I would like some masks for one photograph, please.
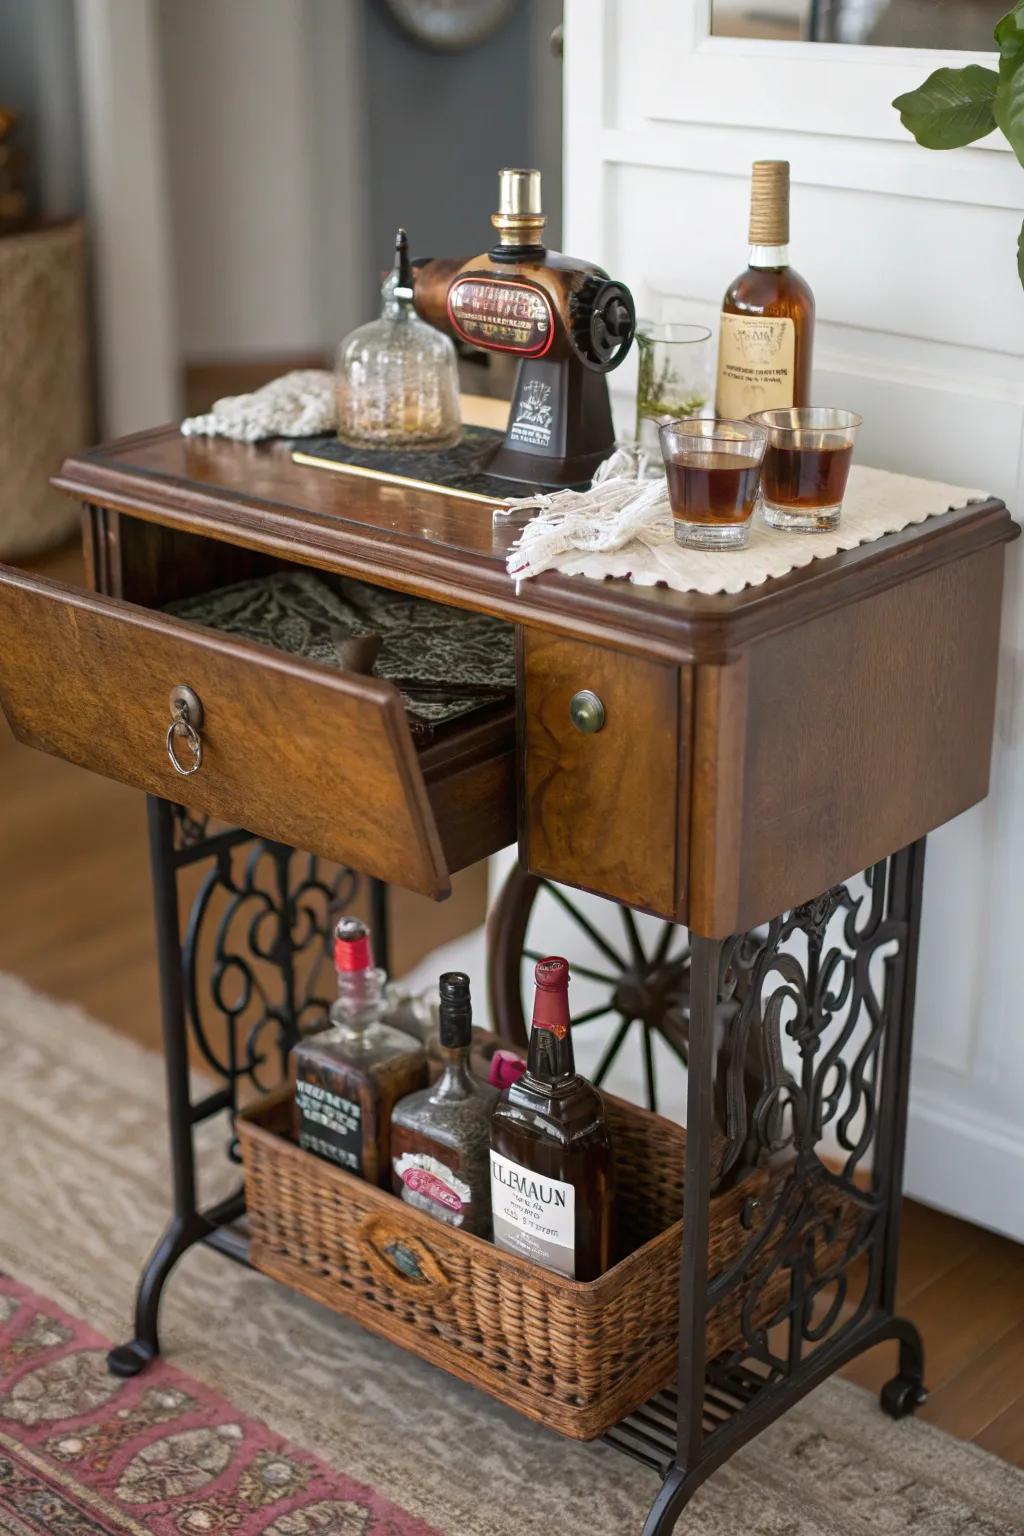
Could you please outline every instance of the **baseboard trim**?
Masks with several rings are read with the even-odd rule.
[[[906,1194],[924,1203],[1007,1236],[1024,1243],[1024,1133],[1015,1126],[993,1119],[992,1123],[973,1120],[947,1105],[913,1094],[909,1111],[905,1184]]]

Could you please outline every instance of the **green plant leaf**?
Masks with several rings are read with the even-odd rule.
[[[1024,69],[1018,68],[1013,74],[1001,79],[995,97],[995,115],[997,123],[1012,147],[1020,163],[1024,165]]]
[[[1005,80],[1013,74],[1024,60],[1024,0],[1017,0],[1013,10],[1002,17],[996,26],[994,34],[1000,53],[1000,77]]]
[[[994,101],[1000,80],[996,72],[978,65],[970,65],[959,69],[939,68],[919,88],[896,98],[892,104],[900,113],[903,124],[924,148],[947,149],[965,146],[985,136],[995,128]]]

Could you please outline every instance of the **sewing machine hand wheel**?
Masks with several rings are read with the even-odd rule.
[[[577,302],[577,318],[573,325],[573,340],[586,366],[603,371],[610,371],[619,366],[627,354],[635,334],[636,320],[634,301],[628,289],[622,284],[612,279],[590,278],[583,286]]]

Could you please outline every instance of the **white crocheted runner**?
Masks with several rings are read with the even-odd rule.
[[[185,419],[180,428],[183,435],[215,435],[249,443],[276,436],[299,437],[331,431],[336,427],[336,409],[333,376],[328,370],[294,370],[251,393],[221,398],[215,403],[210,413]]]
[[[756,513],[747,547],[737,551],[703,551],[684,549],[675,543],[665,479],[640,479],[644,466],[629,449],[619,449],[598,471],[589,491],[565,491],[517,499],[494,511],[495,520],[534,512],[508,553],[507,572],[518,583],[549,569],[600,580],[608,576],[626,577],[640,585],[663,583],[677,590],[709,594],[738,592],[810,563],[985,497],[984,492],[856,465],[852,467],[839,527],[826,533],[786,533],[769,528]]]

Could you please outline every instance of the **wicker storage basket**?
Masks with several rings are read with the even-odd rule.
[[[594,1438],[672,1381],[675,1374],[685,1131],[674,1123],[606,1096],[614,1156],[621,1260],[594,1283],[580,1283],[564,1278],[437,1221],[296,1145],[290,1138],[291,1094],[284,1090],[245,1112],[238,1121],[252,1239],[250,1259],[258,1269],[401,1345],[555,1430],[578,1439]],[[751,1239],[738,1217],[756,1182],[749,1180],[712,1203],[709,1264],[714,1274]],[[708,1358],[735,1343],[744,1292],[709,1317]],[[787,1294],[788,1276],[781,1269],[759,1296],[753,1321],[765,1321]]]
[[[0,481],[0,558],[11,559],[29,555],[61,541],[79,521],[74,503],[48,484],[66,456],[80,449],[91,433],[87,345],[85,241],[81,222],[43,226],[0,238]]]

